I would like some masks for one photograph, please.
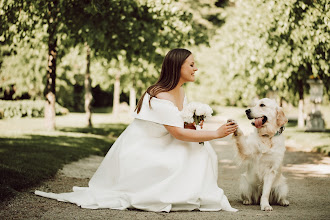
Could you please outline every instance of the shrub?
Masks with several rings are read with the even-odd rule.
[[[15,118],[28,117],[43,117],[44,115],[45,101],[43,100],[26,100],[12,101],[8,101],[0,100],[0,118],[12,118],[17,117]],[[63,115],[69,113],[68,109],[65,108],[56,103],[55,108],[56,115]]]

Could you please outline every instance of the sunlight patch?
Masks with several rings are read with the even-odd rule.
[[[285,167],[283,167],[283,170],[287,172],[290,172],[294,175],[301,177],[329,177],[330,175],[330,165],[324,164],[300,164],[298,165],[288,165]]]

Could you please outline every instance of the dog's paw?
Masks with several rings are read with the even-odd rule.
[[[235,136],[242,135],[243,134],[241,130],[238,128],[237,129],[233,134]],[[231,123],[229,122],[236,124],[238,123],[236,121],[232,119],[229,119],[228,118],[227,123]]]
[[[261,206],[261,210],[266,211],[271,211],[274,209],[269,205],[265,205],[267,206],[262,207],[264,206]]]
[[[243,136],[244,135],[241,129],[238,127],[237,130],[232,134],[235,136]]]
[[[246,205],[251,205],[252,203],[252,201],[248,200],[243,200],[243,204]]]
[[[228,119],[227,122],[228,123],[238,124],[237,123],[236,121],[232,119]]]
[[[289,206],[289,201],[285,199],[283,201],[282,199],[279,203],[280,205],[285,206]]]

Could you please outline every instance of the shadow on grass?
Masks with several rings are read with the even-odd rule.
[[[98,124],[97,127],[90,128],[88,127],[68,127],[58,128],[57,130],[65,132],[69,132],[82,133],[92,134],[106,136],[117,137],[126,129],[127,125],[128,124]]]
[[[95,128],[62,128],[61,131],[81,133],[73,135],[68,133],[67,137],[65,134],[56,136],[38,135],[24,135],[14,138],[8,137],[0,138],[0,200],[2,201],[15,195],[19,191],[35,186],[41,182],[54,176],[63,165],[91,155],[99,155],[104,156],[108,151],[115,140],[126,127],[128,125],[120,124],[110,124]],[[88,133],[97,134],[103,136],[94,136],[83,134]],[[104,137],[110,134],[112,138]]]

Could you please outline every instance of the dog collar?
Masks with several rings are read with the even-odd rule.
[[[277,132],[274,136],[274,137],[277,136],[281,135],[282,133],[285,129],[285,128],[283,125]]]

